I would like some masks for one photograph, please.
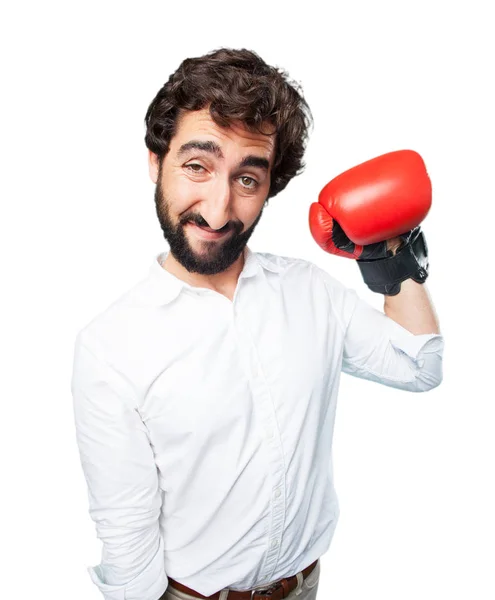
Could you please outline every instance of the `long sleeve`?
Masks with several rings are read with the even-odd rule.
[[[163,547],[158,521],[161,505],[157,469],[145,426],[136,408],[133,389],[128,380],[102,359],[94,342],[80,333],[76,339],[71,387],[77,440],[81,463],[88,489],[89,513],[95,523],[97,534],[103,545],[101,564],[88,568],[89,576],[102,593],[105,600],[157,600],[167,588],[168,579],[165,573]]]
[[[359,298],[354,290],[346,289],[343,321],[347,324],[345,334],[342,370],[351,375],[407,391],[422,392],[433,389],[441,383],[443,376],[442,366],[444,343],[442,334],[426,334],[414,335],[386,315]]]

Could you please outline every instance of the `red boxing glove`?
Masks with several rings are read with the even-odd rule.
[[[318,202],[310,205],[309,222],[310,230],[315,240],[325,251],[357,260],[365,281],[373,291],[395,296],[400,290],[400,282],[411,277],[420,283],[424,282],[428,274],[427,245],[419,226],[431,207],[431,183],[421,156],[412,150],[401,150],[382,155],[346,171],[329,182],[320,192]],[[400,236],[402,242],[395,255],[388,249],[386,240]]]

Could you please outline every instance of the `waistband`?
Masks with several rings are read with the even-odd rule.
[[[242,600],[282,600],[288,596],[297,586],[298,580],[296,574],[287,578],[284,578],[274,583],[269,588],[243,591],[229,590],[226,597],[225,592],[221,598],[222,590],[219,591],[209,596],[205,596],[169,577],[169,584],[176,589],[197,598],[212,600]],[[301,571],[303,581],[313,570],[317,566],[318,559]],[[165,599],[165,595],[158,600]]]

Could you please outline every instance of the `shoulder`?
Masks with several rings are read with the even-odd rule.
[[[328,298],[330,308],[341,325],[344,331],[356,306],[359,301],[359,297],[355,289],[346,285],[326,270],[317,264],[308,260],[304,260],[304,268],[309,273],[311,289],[316,294],[325,294]]]
[[[302,272],[311,270],[312,263],[305,259],[297,257],[282,255],[266,252],[254,252],[261,265],[266,269],[283,274],[287,273],[289,271],[293,271]]]
[[[147,278],[143,278],[104,306],[77,330],[75,345],[81,343],[89,349],[111,363],[117,362],[120,354],[127,352],[129,347],[132,347],[135,337],[134,332],[142,326],[147,312],[143,308],[139,299],[143,289],[147,284]]]
[[[265,252],[255,252],[260,263],[267,269],[276,271],[282,274],[290,274],[296,276],[306,275],[316,281],[324,282],[326,286],[335,291],[343,291],[347,289],[345,285],[317,264],[307,259],[285,255],[281,255]]]
[[[296,257],[263,252],[256,252],[259,261],[266,269],[275,271],[281,275],[284,281],[309,286],[317,293],[324,290],[328,295],[334,307],[341,311],[343,308],[344,304],[354,304],[356,295],[355,290],[347,286],[327,271],[315,263],[307,259]]]

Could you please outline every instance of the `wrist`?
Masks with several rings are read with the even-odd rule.
[[[395,237],[387,241],[393,249],[390,256],[383,259],[363,261],[359,259],[357,262],[365,282],[372,291],[391,296],[397,295],[400,291],[402,282],[410,278],[422,285],[428,276],[428,252],[424,235],[419,226],[400,239],[400,246],[396,247],[397,241]]]
[[[388,240],[387,241],[387,250],[392,251],[392,254],[395,255],[398,249],[402,244],[402,238],[398,237],[395,237]]]

